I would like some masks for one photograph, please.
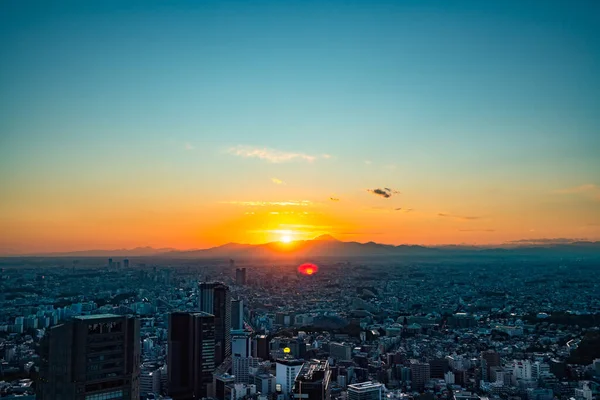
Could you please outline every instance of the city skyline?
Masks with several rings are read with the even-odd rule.
[[[600,122],[597,111],[599,87],[600,30],[595,21],[600,7],[594,2],[540,4],[526,1],[462,2],[426,1],[415,2],[263,2],[252,4],[221,2],[150,2],[125,6],[119,1],[47,4],[40,2],[3,2],[0,17],[0,48],[2,52],[0,110],[0,254],[148,247],[187,249],[207,248],[231,242],[255,244],[307,240],[326,233],[344,241],[431,245],[454,244],[499,244],[531,239],[600,240]]]

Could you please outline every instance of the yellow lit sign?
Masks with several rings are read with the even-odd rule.
[[[289,347],[285,347],[283,350],[286,354],[291,352],[291,349]]]

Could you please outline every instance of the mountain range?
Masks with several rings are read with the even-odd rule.
[[[341,241],[329,235],[323,235],[311,240],[294,241],[290,243],[274,242],[254,245],[250,244],[230,243],[208,249],[190,250],[180,250],[169,248],[162,248],[140,247],[132,249],[98,250],[21,255],[21,256],[50,257],[151,257],[193,259],[211,259],[232,258],[236,259],[287,258],[336,257],[341,258],[399,256],[505,255],[522,255],[526,256],[547,255],[557,256],[578,254],[600,256],[600,242],[588,242],[582,241],[553,243],[549,241],[508,243],[502,246],[488,247],[461,245],[435,246],[429,247],[417,245],[389,245],[372,242],[362,243]]]

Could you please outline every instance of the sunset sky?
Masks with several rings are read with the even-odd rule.
[[[457,0],[373,1],[38,1],[0,1],[0,254],[150,246],[184,248],[203,248],[230,242],[259,243],[289,238],[306,239],[327,233],[343,240],[397,244],[502,243],[524,239],[557,238],[600,240],[600,1]]]

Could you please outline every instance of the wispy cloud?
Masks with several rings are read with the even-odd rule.
[[[313,203],[307,200],[300,200],[298,201],[230,201],[220,202],[223,204],[227,204],[243,206],[261,207],[274,206],[284,206],[282,207],[290,206],[294,207],[295,206],[304,207],[311,206]]]
[[[600,200],[600,186],[593,184],[585,184],[580,186],[563,189],[557,190],[556,193],[563,194],[580,194],[586,196],[594,198],[592,199]]]
[[[371,165],[372,163],[372,161],[370,160],[366,160],[363,162],[367,165]]]
[[[186,142],[184,146],[185,148],[185,150],[194,150],[195,148],[191,143],[187,142]]]
[[[238,156],[248,158],[256,158],[273,163],[280,163],[294,161],[301,161],[312,162],[319,158],[330,158],[330,155],[315,156],[297,152],[290,152],[264,147],[259,147],[239,145],[228,149],[227,153]]]
[[[271,178],[271,180],[274,184],[281,185],[285,185],[285,182],[277,178]]]
[[[411,208],[407,208],[397,207],[399,208],[394,208],[394,211],[398,211],[406,213],[412,212],[414,210]]]
[[[386,198],[390,198],[392,195],[396,194],[400,194],[400,192],[387,187],[382,189],[381,188],[371,189],[367,189],[367,192],[372,193],[372,194]]]
[[[477,220],[482,218],[478,216],[464,216],[456,215],[445,213],[438,213],[437,215],[438,217],[449,218],[453,218],[459,220],[465,221],[470,220]]]
[[[280,224],[279,226],[282,228],[287,228],[297,230],[307,230],[311,231],[318,230],[325,230],[333,228],[331,227],[333,226],[326,225],[322,225],[302,224]]]
[[[340,201],[340,199],[335,197],[330,197],[330,200],[336,202]]]

